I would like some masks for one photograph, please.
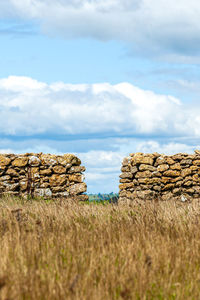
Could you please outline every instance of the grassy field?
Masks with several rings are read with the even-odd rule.
[[[132,204],[115,205],[109,204],[88,204],[60,201],[35,201],[23,203],[20,199],[0,199],[0,300],[33,299],[96,299],[200,299],[200,204],[197,200],[192,203],[156,202],[136,202]]]

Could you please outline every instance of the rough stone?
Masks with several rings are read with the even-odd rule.
[[[54,173],[59,174],[65,174],[66,172],[66,167],[65,167],[61,165],[57,165],[53,167],[53,169]]]
[[[166,184],[162,189],[163,191],[172,190],[174,188],[174,184]]]
[[[39,166],[41,162],[39,158],[38,157],[33,155],[33,156],[30,157],[28,162],[30,166]]]
[[[139,166],[139,170],[142,171],[146,171],[147,170],[152,171],[152,172],[157,170],[156,167],[155,167],[151,165],[142,164]]]
[[[159,165],[158,165],[157,169],[159,172],[163,172],[168,170],[169,169],[169,165],[167,164],[161,164]]]
[[[181,172],[181,176],[184,177],[185,177],[192,174],[192,170],[188,168],[187,169],[183,169]]]
[[[86,192],[87,188],[87,187],[86,183],[79,183],[75,184],[69,187],[69,191],[70,195],[72,195],[76,194],[76,195]]]
[[[181,166],[180,163],[176,163],[172,165],[171,164],[170,169],[175,170],[181,170]]]
[[[145,171],[143,172],[137,172],[135,176],[135,178],[140,178],[151,177],[152,175],[153,174],[149,171]]]
[[[18,177],[19,175],[19,173],[14,169],[8,169],[6,172],[7,175],[9,175],[13,177],[14,176]]]
[[[86,168],[83,166],[73,166],[67,171],[69,174],[76,173],[81,173],[86,171]],[[124,170],[123,172],[125,172]]]
[[[128,178],[132,179],[133,178],[133,174],[130,172],[123,172],[120,176],[120,178],[125,179],[125,178],[128,179],[126,178],[130,179]]]
[[[0,170],[3,169],[7,168],[5,167],[8,166],[10,164],[11,160],[10,158],[3,156],[5,155],[0,155]]]
[[[180,176],[180,172],[175,170],[168,170],[164,172],[163,175],[167,177],[167,176],[172,177],[176,177]]]
[[[47,176],[52,174],[52,170],[48,168],[49,169],[40,170],[40,175]]]
[[[57,158],[57,156],[56,155],[46,154],[41,154],[40,158],[41,162],[42,165],[49,166],[53,166],[57,164],[58,163]]]
[[[200,166],[200,159],[196,160],[193,160],[193,165]]]
[[[25,167],[28,163],[28,157],[22,156],[23,157],[18,157],[13,161],[12,162],[12,166],[17,167]]]
[[[131,161],[132,165],[142,164],[146,164],[153,165],[153,160],[152,156],[148,155],[150,156],[141,155],[140,153],[136,153],[132,158]]]
[[[68,175],[70,176],[68,177],[70,182],[82,183],[81,182],[83,181],[84,177],[83,175],[75,174],[70,174],[72,175]]]
[[[50,188],[45,188],[47,189],[43,188],[38,188],[37,190],[36,188],[34,192],[35,196],[44,197],[52,197],[52,192]]]
[[[67,175],[63,175],[53,174],[50,178],[49,176],[49,180],[50,186],[61,186],[67,183],[68,181]]]

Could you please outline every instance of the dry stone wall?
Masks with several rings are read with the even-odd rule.
[[[84,178],[82,173],[85,171],[85,167],[81,166],[81,162],[79,158],[72,154],[56,155],[37,153],[39,154],[31,153],[19,155],[12,154],[0,155],[0,195],[8,194],[19,195],[24,195],[48,197],[69,197],[74,196],[79,197],[80,200],[86,200],[87,196],[83,194],[87,189],[87,185],[83,182]]]
[[[119,201],[128,199],[133,200],[137,198],[145,200],[148,199],[161,199],[165,200],[176,197],[184,201],[190,198],[196,198],[200,197],[200,151],[196,149],[195,153],[190,155],[185,153],[181,153],[169,156],[161,154],[155,153],[152,154],[134,153],[124,159],[122,165],[120,179],[120,184]]]

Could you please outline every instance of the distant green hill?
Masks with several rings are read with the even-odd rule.
[[[109,201],[111,203],[117,203],[118,201],[119,195],[118,193],[114,193],[104,194],[98,193],[100,194],[88,194],[89,198],[89,201],[94,201],[98,202],[105,201]]]

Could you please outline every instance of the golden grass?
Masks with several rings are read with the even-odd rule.
[[[29,299],[82,299],[200,299],[200,202],[196,199],[192,203],[158,202],[137,202],[130,204],[118,205],[99,205],[60,201],[54,202],[36,201],[23,203],[18,199],[0,199],[0,300]]]

